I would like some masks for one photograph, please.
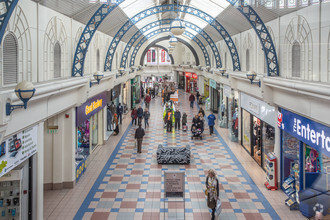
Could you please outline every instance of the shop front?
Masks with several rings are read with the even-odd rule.
[[[103,110],[105,111],[107,97],[105,92],[93,97],[89,99],[83,104],[76,109],[76,120],[77,134],[76,157],[76,181],[78,181],[81,176],[84,172],[86,168],[86,159],[95,149],[98,145],[103,143]]]
[[[210,84],[210,92],[211,108],[210,110],[214,113],[218,113],[218,111],[220,100],[220,96],[218,91],[220,90],[220,85],[216,83],[216,81],[212,79],[211,78],[209,82]]]
[[[37,170],[34,161],[36,157],[37,150],[38,130],[38,126],[35,126],[25,129],[21,132],[4,139],[0,146],[0,155],[1,159],[0,174],[0,207],[1,219],[32,219],[37,214],[33,212],[34,210],[34,197],[36,193],[34,186],[36,183],[33,173],[37,173]]]
[[[178,72],[177,77],[178,75],[177,83],[178,81],[178,88],[181,89],[185,89],[185,79],[184,72],[180,72],[182,71]]]
[[[140,78],[141,77],[137,76],[133,79],[131,79],[131,107],[132,109],[136,107],[136,105],[140,103]]]
[[[314,216],[317,210],[326,216],[329,206],[330,196],[329,192],[330,188],[330,127],[311,120],[281,108],[278,117],[278,125],[281,130],[281,182],[282,188],[289,198],[284,203],[292,209],[300,209],[303,215],[309,218]]]
[[[209,92],[210,88],[209,83],[209,79],[208,78],[204,78],[204,96],[206,100],[209,96]]]
[[[218,123],[219,121],[219,127],[224,128],[228,128],[228,110],[229,98],[231,95],[231,87],[226,85],[220,85],[220,91],[219,89],[220,97],[220,110],[218,114],[218,119],[219,117]]]
[[[198,87],[197,86],[197,81],[198,77],[196,73],[186,72],[185,71],[186,81],[186,92],[191,93],[192,93],[196,92]]]
[[[231,89],[229,98],[228,99],[228,121],[229,135],[229,139],[234,142],[238,142],[238,136],[239,118],[239,111],[238,107],[239,95],[238,91]]]
[[[242,145],[262,168],[266,170],[267,162],[266,164],[267,157],[267,153],[274,152],[275,140],[275,135],[276,117],[275,108],[262,101],[252,97],[243,93],[240,93],[241,109],[241,143]]]

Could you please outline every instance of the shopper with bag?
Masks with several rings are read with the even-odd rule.
[[[207,205],[211,210],[212,208],[212,218],[210,219],[214,220],[215,218],[215,212],[216,210],[217,202],[219,199],[219,182],[213,169],[211,169],[208,171],[208,175],[206,179],[206,189],[205,193],[207,197]]]

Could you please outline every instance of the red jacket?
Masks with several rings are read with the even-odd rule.
[[[195,101],[195,97],[192,93],[189,97],[189,100],[190,102]]]
[[[137,110],[135,109],[133,109],[131,115],[132,119],[134,117],[135,120],[137,117]]]
[[[151,99],[150,95],[146,97],[145,100],[147,103],[150,103]]]

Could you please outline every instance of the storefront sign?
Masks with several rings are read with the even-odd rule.
[[[196,73],[192,73],[192,77],[193,79],[197,79],[198,77]]]
[[[104,92],[88,100],[82,105],[78,107],[77,106],[76,119],[76,123],[77,127],[79,125],[96,113],[101,110],[106,106],[106,101],[107,99],[106,92]]]
[[[204,79],[204,84],[209,84],[209,79],[205,78]]]
[[[186,74],[186,77],[190,78],[192,75],[192,73],[188,72],[186,72],[185,76]]]
[[[16,134],[2,142],[0,146],[0,177],[7,173],[11,170],[16,167],[37,152],[37,146],[38,128],[39,127],[35,126],[24,130],[20,133]]]
[[[276,127],[276,117],[275,108],[260,100],[252,97],[243,93],[241,93],[241,107],[263,121],[270,125],[274,127]]]
[[[215,89],[217,88],[217,84],[215,80],[211,79],[210,80],[209,82],[210,86],[211,87]]]
[[[149,49],[147,53],[147,62],[151,62],[151,50]]]
[[[281,113],[282,113],[281,117],[282,123],[280,124],[280,128],[303,142],[309,145],[318,151],[324,153],[328,157],[330,157],[330,128],[326,126],[313,121],[304,117],[295,114],[287,110],[281,109]]]
[[[165,197],[184,197],[184,191],[185,177],[185,173],[182,171],[165,171],[164,175],[165,181],[164,180],[165,186]]]
[[[226,85],[224,85],[224,94],[226,97],[230,97],[231,93],[231,87]]]

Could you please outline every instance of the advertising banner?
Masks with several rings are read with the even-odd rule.
[[[215,80],[211,79],[210,79],[209,83],[210,87],[211,87],[215,89],[217,89],[217,84]]]
[[[231,87],[226,85],[224,85],[224,94],[226,97],[230,97],[231,93]]]
[[[151,50],[149,49],[147,53],[147,62],[151,62]]]
[[[106,92],[103,92],[89,99],[83,104],[76,109],[76,126],[78,126],[84,122],[86,120],[96,113],[101,110],[106,106],[107,102],[107,97]]]
[[[164,63],[165,61],[165,51],[163,48],[161,51],[161,62]]]
[[[8,138],[1,143],[0,150],[0,177],[7,173],[14,168],[36,153],[37,151],[38,126],[36,126],[23,130],[23,131]]]
[[[328,157],[330,157],[330,128],[324,125],[318,123],[306,118],[299,115],[293,113],[284,109],[281,109],[281,115],[279,115],[278,120],[281,129],[305,143],[312,147],[318,151],[323,153]]]
[[[165,171],[164,174],[165,182],[164,180],[165,186],[165,197],[184,197],[185,187],[184,189],[185,181],[185,172],[183,171]]]
[[[155,63],[156,61],[156,51],[154,50],[150,51],[152,52],[152,63]]]

